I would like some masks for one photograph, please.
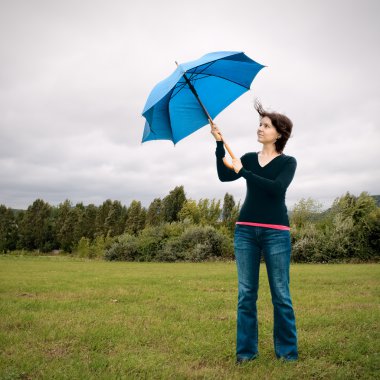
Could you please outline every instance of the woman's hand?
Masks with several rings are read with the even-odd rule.
[[[243,166],[240,159],[236,158],[232,160],[233,170],[234,168],[235,173],[238,173],[243,167]]]
[[[209,119],[209,121],[211,128],[211,133],[214,137],[216,141],[222,141],[222,137],[221,133],[218,128],[216,124],[212,123]]]

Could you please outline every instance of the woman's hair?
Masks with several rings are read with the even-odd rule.
[[[291,120],[286,116],[282,114],[274,112],[269,112],[265,110],[260,102],[256,98],[254,106],[256,110],[259,114],[260,118],[267,117],[271,120],[272,124],[276,130],[281,136],[275,143],[275,148],[278,153],[282,153],[287,142],[287,141],[291,135],[293,124]]]

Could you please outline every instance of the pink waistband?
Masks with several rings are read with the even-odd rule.
[[[274,229],[283,230],[290,230],[290,227],[288,226],[271,224],[267,224],[251,222],[236,222],[236,224],[243,225],[253,226],[270,228]]]

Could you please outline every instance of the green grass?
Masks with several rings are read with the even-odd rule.
[[[177,263],[173,264],[153,263],[122,263],[84,260],[65,257],[21,257],[1,256],[0,262],[0,379],[256,379],[332,379],[379,378],[379,315],[380,264],[291,265],[291,287],[298,328],[300,360],[294,363],[283,363],[275,358],[272,339],[272,309],[265,267],[261,266],[258,308],[259,312],[259,341],[260,358],[243,366],[235,366],[235,324],[237,289],[235,263]]]

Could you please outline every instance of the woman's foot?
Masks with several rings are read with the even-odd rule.
[[[254,356],[249,358],[247,357],[237,357],[236,362],[237,365],[241,365],[248,362],[255,360],[258,356],[258,354],[257,354]]]

